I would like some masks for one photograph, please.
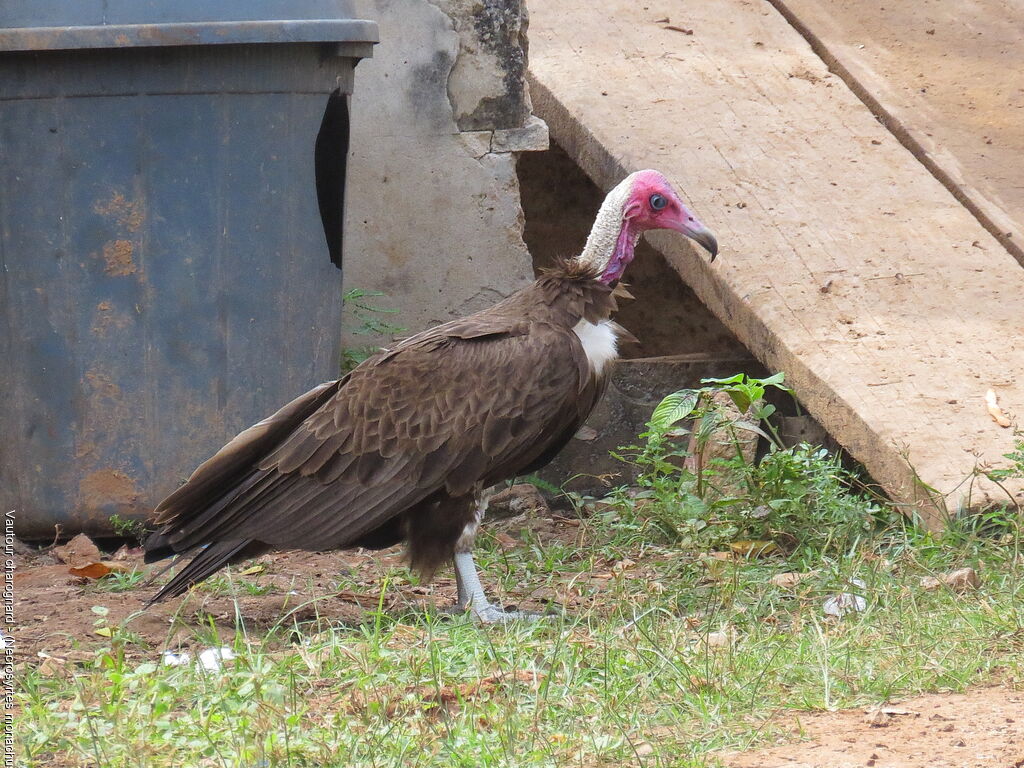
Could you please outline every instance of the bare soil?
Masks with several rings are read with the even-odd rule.
[[[931,694],[902,701],[877,711],[864,710],[806,713],[787,712],[778,719],[788,727],[793,739],[810,739],[795,743],[791,742],[752,752],[719,755],[727,768],[850,768],[866,766],[878,768],[1021,768],[1024,764],[1024,694],[999,687],[975,689],[965,694]]]
[[[330,621],[357,624],[379,608],[391,612],[449,607],[455,603],[456,589],[453,574],[442,572],[427,586],[391,579],[382,598],[381,588],[385,575],[403,561],[400,546],[380,551],[362,550],[316,553],[294,551],[275,553],[261,558],[248,567],[260,570],[249,575],[239,566],[231,571],[235,583],[246,581],[259,587],[263,594],[250,594],[236,586],[237,601],[223,590],[195,589],[191,594],[146,608],[145,603],[166,577],[158,575],[165,564],[143,565],[141,549],[122,547],[102,558],[143,571],[147,579],[127,591],[108,591],[101,582],[75,576],[59,556],[60,548],[37,550],[22,549],[15,557],[15,625],[8,632],[15,636],[17,661],[37,663],[42,655],[69,657],[109,644],[109,638],[95,632],[99,626],[120,626],[137,636],[124,652],[152,658],[159,649],[186,649],[211,640],[197,635],[196,627],[211,626],[226,639],[234,635],[237,624],[236,607],[247,628],[267,630],[322,618]],[[573,541],[580,535],[580,521],[552,515],[548,517],[520,518],[493,524],[489,532],[505,547],[519,546],[520,531],[528,526],[532,536]],[[555,596],[549,590],[520,589],[496,595],[504,604],[542,612]],[[340,577],[357,588],[338,589]],[[102,624],[94,606],[107,608]],[[484,577],[493,592],[494,580]]]
[[[401,560],[402,552],[397,547],[379,552],[359,551],[326,553],[284,552],[260,558],[253,566],[262,570],[246,575],[246,568],[234,568],[232,580],[258,584],[267,593],[241,596],[236,600],[220,591],[195,590],[189,595],[146,609],[143,602],[155,591],[155,585],[140,585],[123,592],[102,591],[97,582],[73,576],[54,550],[22,551],[16,558],[16,660],[33,666],[52,656],[74,662],[91,660],[95,649],[110,644],[110,639],[96,633],[98,620],[129,629],[135,642],[124,645],[125,655],[154,660],[162,649],[191,650],[214,643],[213,632],[227,642],[236,632],[236,604],[249,632],[280,629],[322,617],[333,622],[359,624],[380,607],[388,611],[450,606],[455,600],[454,578],[444,573],[429,586],[390,582],[382,598],[381,581]],[[774,722],[788,735],[778,746],[751,752],[717,755],[729,768],[838,768],[866,766],[881,768],[1024,768],[1024,693],[990,686],[961,694],[934,694],[892,703],[881,711],[782,712]],[[489,532],[503,548],[517,546],[524,533],[548,541],[559,540],[585,546],[585,528],[580,521],[551,514],[514,518],[494,524]],[[574,577],[575,590],[517,588],[496,596],[504,602],[540,612],[554,603],[576,612],[595,607],[585,585],[603,585],[610,574],[597,572]],[[141,565],[142,550],[123,548],[103,556],[154,573],[161,567]],[[101,605],[109,611],[103,619],[91,609]],[[345,577],[349,588],[338,590],[338,578]],[[287,630],[277,635],[287,643]],[[640,573],[646,565],[634,564]]]

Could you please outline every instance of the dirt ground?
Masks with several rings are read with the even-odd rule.
[[[804,737],[811,740],[798,743],[789,743],[748,753],[721,755],[722,763],[730,768],[851,768],[865,766],[877,768],[1021,768],[1024,764],[1024,694],[997,687],[979,689],[963,694],[935,694],[904,700],[875,711],[857,710],[814,713],[787,713],[778,719],[790,726],[794,738]]]
[[[793,738],[765,750],[717,755],[728,768],[838,768],[866,766],[888,768],[1024,768],[1024,693],[991,686],[961,694],[937,694],[891,703],[880,711],[783,712],[775,720]],[[163,648],[192,650],[212,644],[211,630],[227,641],[235,632],[236,602],[221,590],[196,592],[144,610],[144,601],[155,589],[141,584],[121,593],[100,589],[97,582],[73,576],[52,550],[22,551],[16,558],[16,661],[31,665],[46,663],[46,655],[79,662],[91,659],[95,649],[110,643],[95,630],[122,624],[137,640],[125,646],[126,655],[153,660]],[[239,596],[238,607],[250,633],[322,618],[356,624],[379,607],[381,577],[401,561],[402,553],[397,547],[380,552],[359,551],[326,553],[285,552],[263,557],[247,569],[236,568],[233,579],[257,584],[265,594]],[[390,611],[452,604],[456,588],[451,575],[441,575],[429,586],[390,582],[382,608]],[[527,519],[531,536],[581,543],[581,522],[552,513]],[[505,604],[543,612],[553,598],[570,610],[585,608],[585,597],[574,604],[563,596],[514,589],[499,596]],[[525,524],[520,517],[491,528],[501,546],[515,546]],[[124,547],[103,557],[153,572],[156,567],[141,565],[141,550]],[[96,605],[109,610],[102,620],[93,609]],[[345,578],[348,589],[338,589],[339,576]],[[196,628],[211,625],[214,629],[198,633]]]
[[[224,590],[208,591],[201,588],[184,597],[170,600],[145,609],[145,602],[158,588],[144,582],[125,591],[107,591],[101,582],[74,576],[52,547],[37,551],[22,549],[15,559],[16,660],[37,663],[41,653],[66,658],[109,644],[109,639],[96,633],[98,617],[94,605],[108,609],[101,626],[122,626],[143,642],[129,645],[125,653],[151,657],[161,649],[190,649],[210,639],[196,637],[195,627],[211,624],[226,638],[233,636],[236,628],[236,602]],[[362,550],[323,553],[283,552],[261,557],[250,569],[234,568],[233,579],[257,585],[262,593],[249,595],[239,588],[238,607],[248,629],[266,629],[323,618],[332,622],[360,623],[367,613],[379,609],[381,578],[403,561],[400,546],[377,552]],[[433,607],[444,608],[454,604],[456,593],[454,574],[442,571],[428,587],[391,579],[382,608],[387,611]],[[573,541],[579,534],[579,520],[552,515],[530,519],[531,535]],[[552,596],[541,590],[514,590],[498,595],[505,605],[543,612]],[[102,559],[141,569],[148,577],[159,572],[164,564],[143,565],[141,549],[124,546],[102,554]],[[503,545],[516,546],[516,522],[490,529]],[[338,589],[341,577],[350,588]]]

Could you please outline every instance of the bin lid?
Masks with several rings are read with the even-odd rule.
[[[377,26],[373,21],[354,18],[353,0],[217,0],[108,0],[4,0],[0,5],[0,51],[31,51],[229,44],[292,43],[375,43],[379,41]]]

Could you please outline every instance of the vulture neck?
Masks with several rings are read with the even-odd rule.
[[[607,283],[619,278],[627,265],[633,259],[634,249],[640,235],[639,231],[634,232],[629,219],[624,217],[625,208],[631,189],[631,178],[627,178],[608,193],[600,209],[578,261],[600,276],[601,281]]]

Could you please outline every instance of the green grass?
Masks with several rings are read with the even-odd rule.
[[[111,573],[101,579],[97,579],[89,584],[89,589],[96,592],[124,592],[134,589],[142,583],[144,576],[144,572],[134,569],[126,572],[117,572]]]
[[[487,627],[418,611],[370,611],[355,625],[332,621],[329,613],[299,624],[288,612],[272,628],[249,626],[236,601],[235,661],[219,672],[160,665],[160,650],[122,627],[107,625],[107,610],[97,605],[97,626],[111,629],[109,646],[89,650],[71,675],[71,663],[46,670],[25,667],[19,675],[20,759],[28,766],[77,765],[107,768],[427,766],[714,766],[716,750],[750,748],[779,737],[778,712],[870,706],[927,691],[957,691],[979,683],[1024,684],[1024,545],[1019,508],[954,520],[942,536],[917,531],[879,499],[861,494],[858,478],[812,446],[783,447],[775,437],[768,457],[749,467],[740,455],[684,467],[677,421],[698,407],[699,392],[672,395],[631,455],[643,472],[633,496],[623,493],[583,514],[574,535],[552,535],[528,524],[515,531],[521,545],[508,551],[484,529],[477,555],[487,583],[513,598],[543,593],[565,603],[569,611],[540,622]],[[714,384],[745,408],[753,402],[762,423],[771,411],[758,401],[766,386],[781,387],[781,376],[759,381],[736,377]],[[977,569],[982,587],[964,594],[925,589],[920,579],[965,566]],[[198,588],[198,593],[247,597],[269,589],[242,573],[221,573]],[[405,569],[381,567],[378,606],[402,604],[400,590],[411,582]],[[697,436],[711,446],[714,429],[760,429],[709,409],[697,412]],[[861,594],[867,609],[836,619],[824,616],[823,602],[842,591]],[[744,537],[772,541],[775,554],[757,559],[720,557]],[[193,624],[193,645],[221,644],[213,619]],[[1001,480],[1024,475],[1024,446],[1019,438]],[[791,590],[771,584],[771,576],[792,571],[810,574]],[[337,589],[367,590],[346,573],[337,574]],[[130,588],[137,577],[126,574],[110,588]]]
[[[507,553],[483,536],[480,558],[492,583],[578,589],[576,613],[538,623],[481,628],[462,618],[450,620],[418,612],[369,614],[361,626],[333,625],[329,616],[295,627],[285,617],[279,627],[260,633],[240,622],[233,645],[239,657],[222,672],[159,665],[160,648],[146,648],[137,637],[118,634],[71,675],[47,676],[27,669],[20,677],[21,758],[27,765],[172,766],[504,766],[597,765],[702,766],[716,749],[750,747],[777,735],[769,717],[780,708],[815,709],[867,705],[925,691],[960,690],[973,683],[1024,681],[1024,592],[1018,532],[1001,531],[994,542],[962,529],[947,541],[897,528],[853,552],[790,562],[777,558],[723,562],[710,571],[698,552],[647,543],[627,521],[610,515],[584,522],[581,536],[604,544],[585,548],[525,536],[525,545]],[[965,595],[922,590],[920,577],[966,564],[976,567],[984,580],[981,590]],[[820,606],[828,596],[850,588],[852,578],[864,580],[868,609],[837,621],[825,619]],[[813,566],[819,572],[791,591],[769,584],[771,574]],[[635,564],[615,569],[625,557]]]

